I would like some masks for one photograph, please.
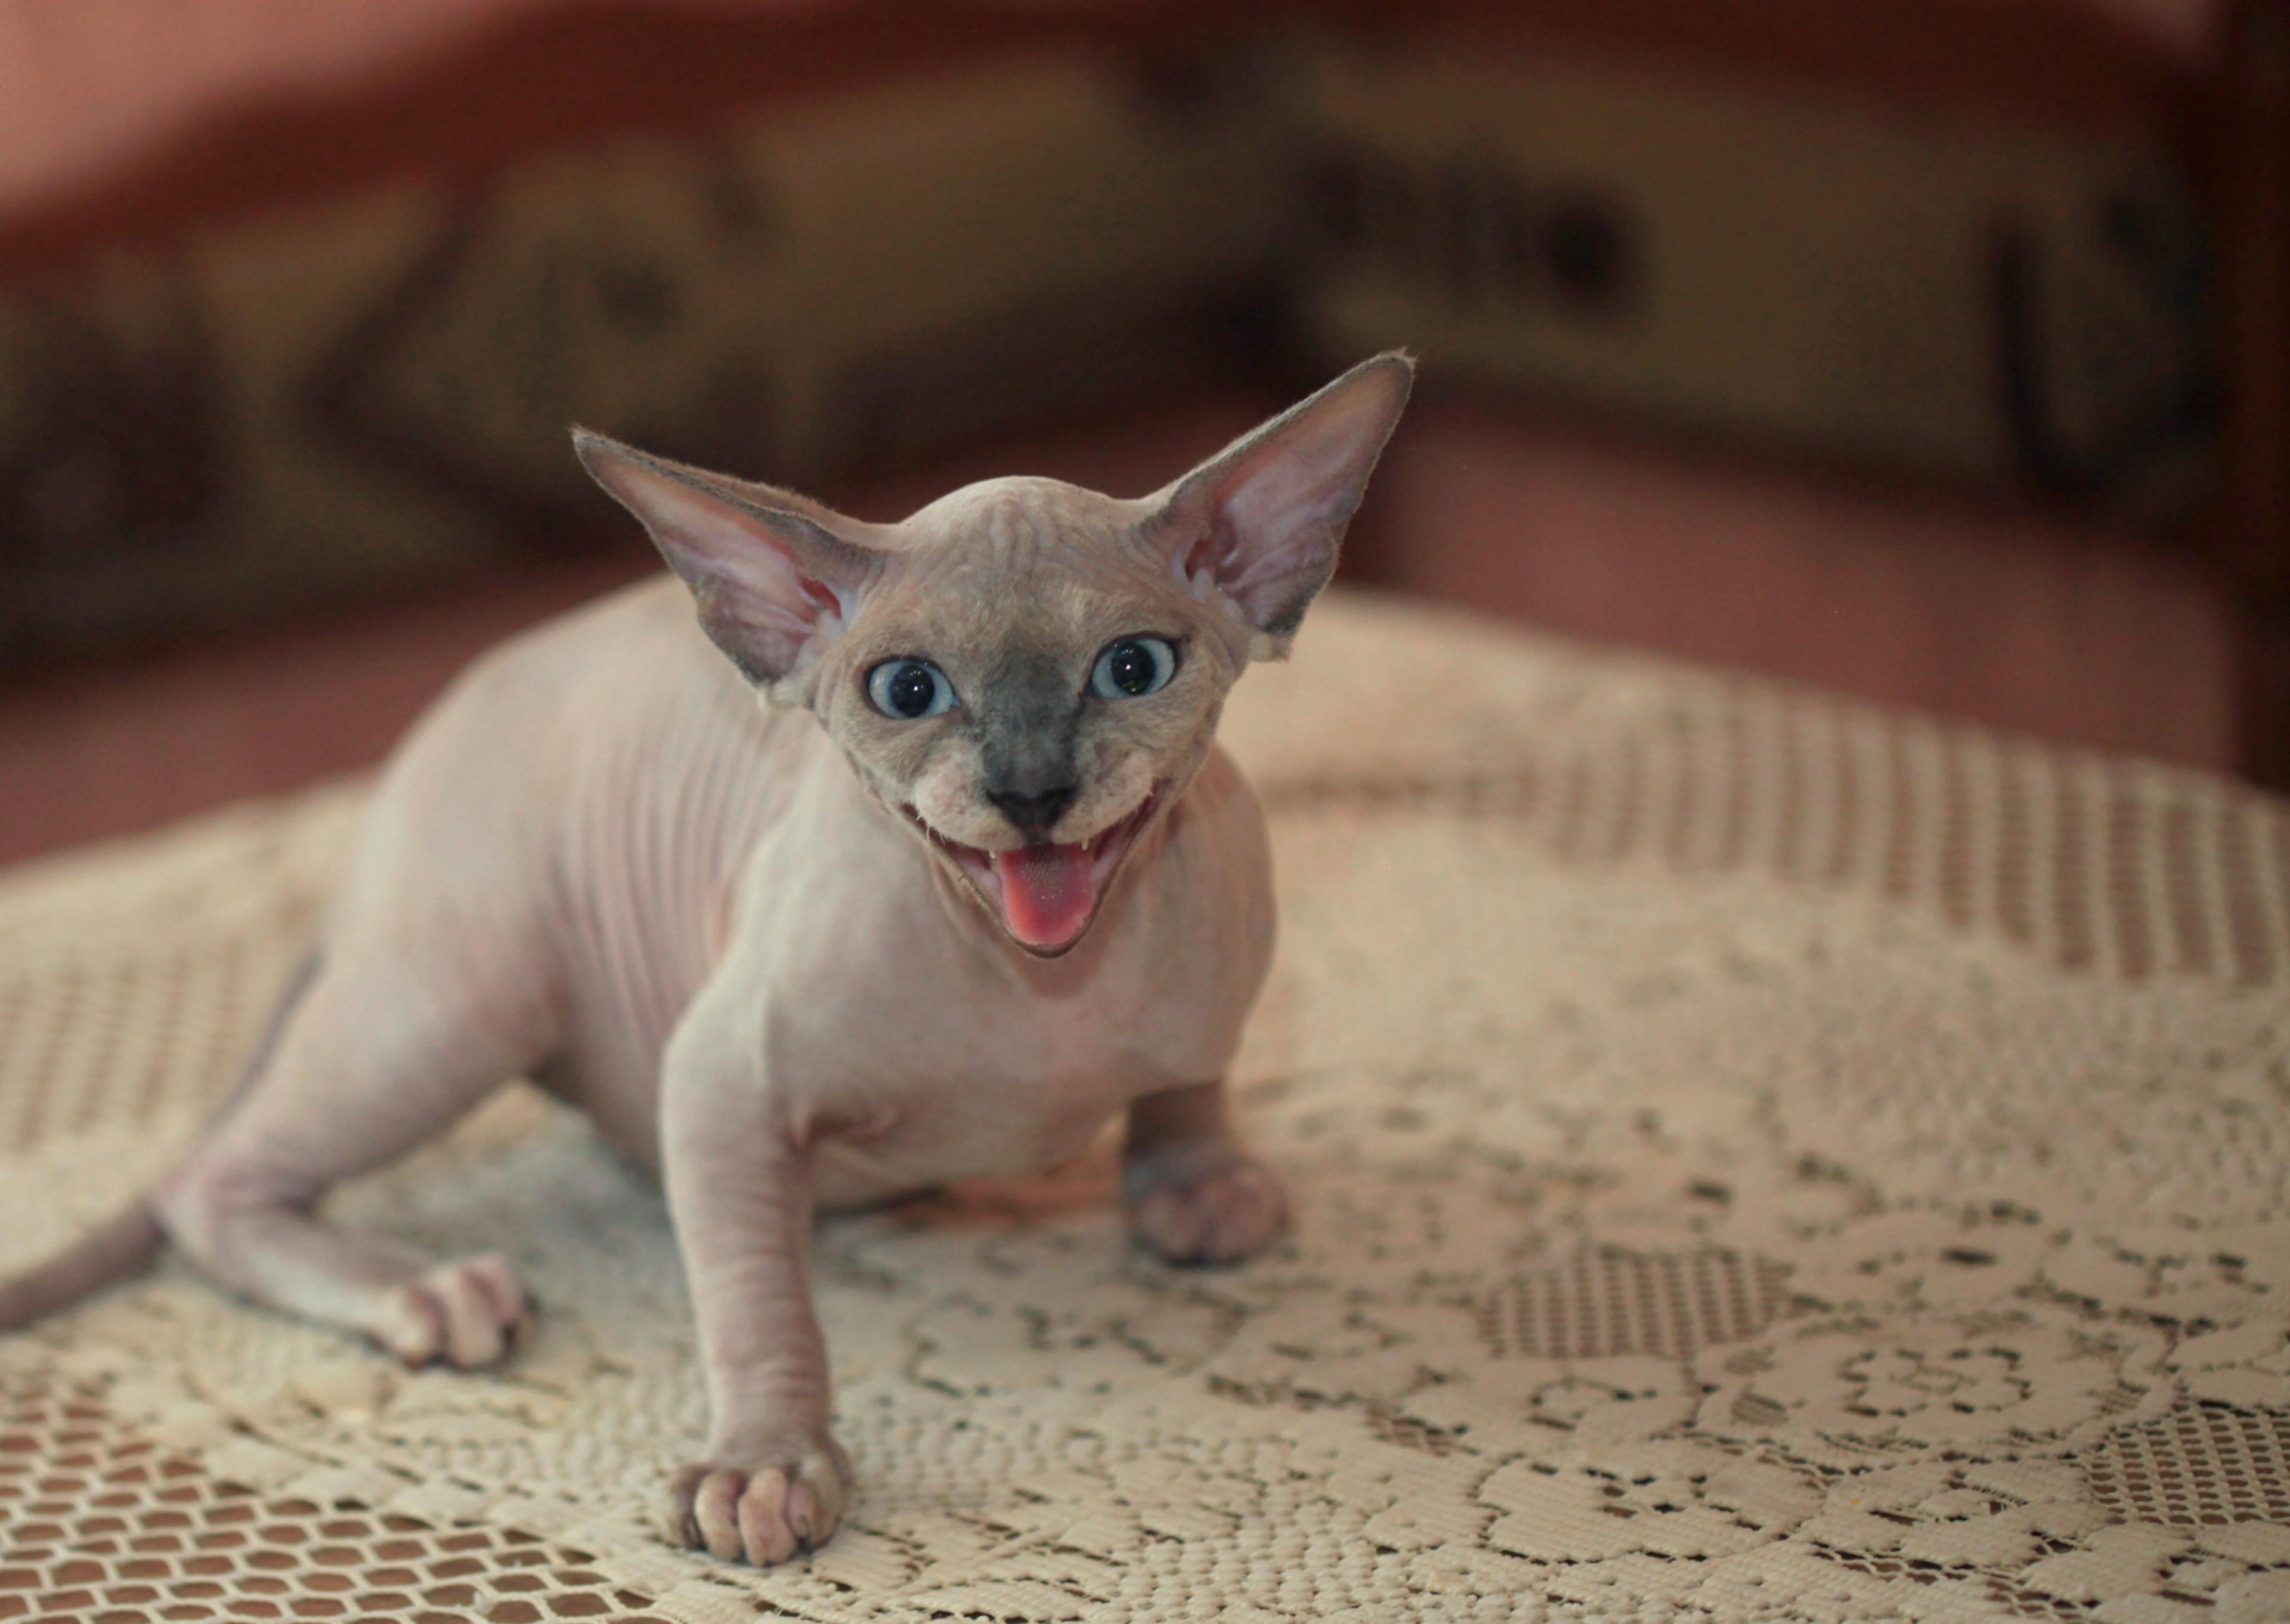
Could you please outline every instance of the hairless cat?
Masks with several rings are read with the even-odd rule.
[[[773,1564],[828,1538],[841,1516],[852,1468],[831,1435],[829,1367],[807,1278],[813,1212],[1059,1163],[1125,1110],[1122,1192],[1139,1240],[1173,1262],[1228,1262],[1267,1245],[1285,1222],[1282,1186],[1235,1138],[1223,1078],[1273,950],[1274,914],[1264,823],[1241,776],[1212,740],[1224,696],[1248,660],[1285,655],[1407,398],[1413,364],[1396,353],[1367,361],[1148,499],[1117,500],[1045,478],[998,478],[960,489],[894,524],[861,524],[788,492],[692,468],[576,430],[582,463],[644,525],[674,571],[508,642],[467,672],[407,737],[383,773],[316,942],[235,1097],[150,1194],[57,1259],[0,1286],[0,1328],[20,1324],[132,1272],[169,1239],[206,1275],[268,1305],[364,1333],[406,1362],[479,1366],[501,1357],[528,1310],[523,1287],[498,1254],[439,1260],[315,1217],[323,1193],[434,1138],[506,1078],[524,1073],[590,1115],[607,1143],[661,1177],[695,1311],[712,1424],[702,1452],[669,1486],[670,1534],[725,1558]]]

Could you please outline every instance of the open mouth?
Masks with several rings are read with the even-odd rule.
[[[1085,932],[1125,858],[1162,798],[1157,784],[1133,811],[1084,843],[1034,844],[992,852],[949,840],[909,807],[908,814],[935,847],[950,858],[1013,940],[1037,956],[1053,957],[1071,948]]]

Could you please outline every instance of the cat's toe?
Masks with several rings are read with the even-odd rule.
[[[1253,1157],[1237,1153],[1204,1170],[1179,1165],[1127,1180],[1133,1230],[1141,1243],[1168,1261],[1185,1264],[1225,1264],[1251,1257],[1273,1243],[1286,1227],[1287,1211],[1285,1188],[1272,1170]]]
[[[411,1367],[442,1362],[461,1368],[475,1368],[498,1362],[511,1348],[529,1313],[529,1300],[511,1267],[497,1254],[485,1254],[439,1265],[388,1292],[376,1337],[383,1346]]]
[[[772,1458],[742,1464],[701,1463],[684,1467],[670,1483],[667,1512],[668,1531],[672,1540],[728,1561],[743,1561],[759,1566],[776,1564],[824,1542],[836,1531],[844,1509],[848,1467],[832,1444],[763,1452]]]

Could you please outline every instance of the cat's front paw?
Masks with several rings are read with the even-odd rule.
[[[1271,1244],[1286,1227],[1287,1211],[1284,1185],[1269,1166],[1237,1148],[1223,1146],[1206,1155],[1190,1148],[1139,1158],[1124,1170],[1124,1194],[1136,1239],[1166,1260],[1182,1264],[1221,1264],[1245,1260]]]
[[[842,1516],[851,1474],[848,1458],[833,1440],[822,1436],[815,1441],[724,1452],[717,1460],[685,1466],[671,1481],[666,1513],[669,1537],[689,1548],[706,1550],[718,1558],[764,1566],[785,1562],[800,1551],[817,1548],[833,1533]]]

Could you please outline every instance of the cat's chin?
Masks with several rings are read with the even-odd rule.
[[[950,866],[1011,942],[1033,956],[1053,959],[1070,951],[1087,934],[1131,850],[1163,803],[1163,786],[1157,784],[1133,810],[1085,842],[991,851],[953,841],[931,826],[910,806],[902,809],[939,860]]]

